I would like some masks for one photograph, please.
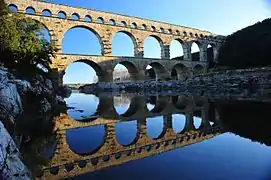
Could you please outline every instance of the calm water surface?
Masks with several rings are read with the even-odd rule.
[[[99,98],[94,95],[90,95],[79,93],[73,93],[70,97],[66,99],[66,103],[70,108],[67,112],[68,116],[72,118],[72,121],[77,122],[76,128],[69,127],[65,131],[67,144],[73,154],[77,154],[76,161],[81,160],[79,164],[82,168],[74,170],[74,166],[69,170],[71,175],[77,175],[69,179],[83,180],[84,179],[102,180],[111,179],[148,180],[152,179],[157,180],[189,179],[194,180],[200,179],[215,180],[226,180],[230,179],[251,180],[266,180],[271,179],[271,148],[266,145],[266,140],[263,140],[264,144],[259,143],[263,138],[256,134],[246,134],[247,128],[243,128],[242,124],[246,127],[257,123],[252,122],[265,119],[270,121],[270,118],[265,115],[254,114],[247,117],[235,110],[227,107],[234,107],[231,105],[224,107],[223,105],[219,106],[220,110],[219,116],[212,116],[211,113],[218,112],[210,110],[213,106],[205,103],[190,103],[182,99],[167,101],[171,106],[175,102],[176,108],[184,102],[194,107],[192,115],[187,109],[167,110],[163,98],[155,97],[146,98],[146,101],[140,101],[136,104],[137,99],[125,96],[114,97],[105,99],[111,99],[113,103],[105,103],[103,109],[107,109],[103,114],[99,105],[104,98]],[[146,127],[145,136],[150,138],[154,142],[160,142],[161,138],[165,138],[161,143],[150,145],[146,142],[145,149],[137,146],[136,142],[143,139],[138,131],[141,127]],[[167,133],[184,134],[188,137],[188,132],[199,134],[187,139],[182,139],[183,143],[181,146],[177,144],[179,138],[166,140]],[[133,148],[137,150],[129,153],[121,151],[114,155],[109,155],[119,151],[114,146],[114,142],[129,149]],[[221,126],[219,131],[204,131],[207,117],[209,129]],[[134,112],[133,107],[139,108],[145,107],[146,111]],[[115,141],[106,141],[107,134],[111,137],[115,137]],[[152,154],[152,150],[159,146],[160,153],[156,153]],[[221,123],[224,117],[231,120],[227,123]],[[214,137],[199,139],[207,134],[215,136]],[[255,111],[264,108],[256,106],[252,103]],[[101,123],[87,125],[88,122],[96,122],[101,121]],[[231,115],[241,122],[236,124]],[[111,148],[103,150],[106,144]],[[145,117],[144,112],[152,112],[146,115],[150,117]],[[208,107],[207,111],[202,110],[204,106]],[[186,123],[190,116],[191,123]],[[205,132],[203,136],[197,132]],[[111,129],[109,124],[113,125],[114,129]],[[246,124],[246,119],[251,122]],[[130,158],[126,162],[125,157]],[[96,162],[102,161],[101,165]],[[88,167],[87,163],[93,164]],[[264,107],[271,107],[265,104]],[[56,175],[56,179],[61,176]],[[191,114],[188,118],[187,114]],[[215,120],[219,117],[219,121]],[[265,132],[264,135],[268,136]]]

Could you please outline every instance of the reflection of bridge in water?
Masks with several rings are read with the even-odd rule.
[[[203,99],[197,100],[190,97],[179,97],[171,98],[165,97],[156,99],[155,106],[159,105],[158,101],[168,102],[164,105],[164,109],[160,109],[160,112],[155,112],[147,111],[146,104],[141,104],[145,98],[141,97],[134,97],[132,99],[130,107],[127,111],[131,108],[133,103],[137,103],[143,106],[146,113],[142,113],[142,107],[139,107],[135,114],[131,114],[131,117],[113,114],[112,119],[108,115],[105,117],[102,116],[89,122],[85,122],[75,121],[65,113],[56,119],[57,137],[58,141],[55,153],[52,157],[48,166],[44,168],[43,179],[58,179],[76,176],[108,167],[143,158],[168,151],[185,146],[200,142],[204,140],[209,139],[221,133],[219,118],[214,108],[207,103],[201,103],[201,106],[197,106],[197,101],[204,102]],[[75,128],[90,127],[91,126],[104,126],[105,132],[103,140],[101,144],[94,152],[81,154],[74,152],[69,145],[67,141],[66,134],[67,131]],[[118,142],[115,132],[115,125],[123,120],[134,120],[137,119],[137,131],[136,136],[130,145],[123,145]],[[156,138],[152,138],[148,136],[146,122],[147,117],[153,117],[155,116],[162,116],[164,125],[161,134]],[[175,133],[172,126],[172,114],[185,114],[185,128],[179,133]],[[104,102],[108,105],[109,99],[112,102],[112,97],[104,97],[100,99],[100,104],[98,107],[98,112],[115,112],[111,106],[102,106]],[[197,130],[194,125],[193,113],[197,111],[201,112],[197,115],[202,117],[202,122]],[[178,101],[185,102],[182,110],[177,111],[178,108],[168,111],[174,106],[178,105]],[[107,99],[108,101],[102,101]]]

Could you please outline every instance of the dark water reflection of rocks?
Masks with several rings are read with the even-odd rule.
[[[271,160],[270,156],[271,152],[270,127],[271,127],[270,114],[271,104],[246,101],[210,101],[206,97],[182,95],[176,96],[128,96],[123,94],[118,96],[98,96],[79,93],[73,93],[66,101],[68,108],[67,113],[62,113],[55,121],[57,142],[54,146],[46,148],[45,152],[49,162],[38,175],[42,179],[58,179],[69,178],[78,180],[85,179],[127,179],[131,180],[146,179],[154,179],[158,180],[171,179],[205,179],[211,180],[220,179],[241,179],[252,180],[271,179]]]

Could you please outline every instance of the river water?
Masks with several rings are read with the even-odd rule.
[[[69,97],[65,99],[69,109],[56,118],[57,142],[54,151],[47,150],[47,154],[50,158],[49,164],[44,168],[43,179],[60,179],[65,178],[79,180],[87,179],[100,180],[112,179],[139,180],[172,180],[176,179],[193,180],[203,179],[210,180],[227,180],[231,179],[246,180],[266,180],[271,179],[271,150],[270,146],[271,125],[269,112],[271,108],[271,104],[246,101],[212,101],[205,97],[200,97],[184,95],[176,96],[144,96],[132,95],[102,96],[98,97],[94,95],[75,92]]]

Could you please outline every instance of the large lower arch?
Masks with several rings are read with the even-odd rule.
[[[104,82],[111,78],[109,77],[107,77],[105,73],[104,75],[104,72],[100,66],[94,62],[87,59],[83,59],[75,61],[68,66],[65,70],[64,75],[64,83],[67,77],[76,72],[73,72],[71,73],[67,70],[70,70],[68,69],[71,64],[76,63],[83,63],[88,65],[94,70],[96,74],[94,74],[89,78],[93,78],[92,81],[93,83],[100,82]],[[83,78],[87,78],[89,77],[83,76],[81,77]],[[77,71],[77,73],[80,73],[81,73],[80,69],[79,71]],[[67,73],[68,72],[69,72],[69,74]]]
[[[189,76],[189,69],[184,65],[180,63],[178,64],[176,64],[172,69],[171,74],[171,78],[174,80],[186,80]]]
[[[116,32],[112,39],[112,55],[115,56],[121,56],[134,57],[136,52],[137,47],[136,38],[130,33],[126,31],[120,31]]]
[[[176,40],[171,41],[170,48],[170,59],[177,60],[184,60],[183,44],[183,41],[179,39],[174,39]]]
[[[196,41],[194,42],[192,42],[191,47],[191,55],[192,61],[201,61],[202,59],[201,54],[203,50],[202,51],[202,47],[200,43]]]
[[[104,45],[100,35],[94,30],[88,27],[84,26],[75,26],[66,31],[61,41],[62,53],[67,54],[75,54],[94,55],[104,55]]]
[[[145,72],[146,76],[146,79],[159,81],[160,80],[166,80],[168,77],[168,73],[165,67],[161,64],[157,62],[153,62],[151,63],[147,66],[146,73]]]
[[[163,47],[163,43],[161,39],[157,36],[152,35],[148,37],[144,40],[144,57],[147,58],[158,58],[158,59],[162,58]]]
[[[132,62],[126,61],[122,61],[120,62],[115,66],[114,71],[114,72],[118,70],[119,71],[120,71],[124,68],[120,69],[122,68],[117,68],[118,65],[122,65],[123,66],[127,69],[128,73],[128,75],[127,75],[123,73],[123,76],[130,76],[125,79],[128,79],[130,81],[136,81],[141,79],[143,77],[140,77],[138,69]]]
[[[198,64],[194,66],[193,71],[194,74],[200,74],[204,73],[204,67],[202,65]]]

